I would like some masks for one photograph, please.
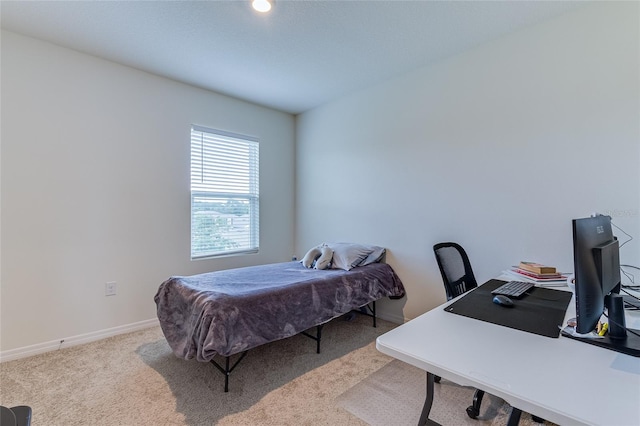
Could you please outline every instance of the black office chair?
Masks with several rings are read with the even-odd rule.
[[[436,243],[433,248],[443,281],[448,301],[478,286],[468,257],[464,249],[458,244],[451,242]]]
[[[464,249],[458,244],[451,242],[443,242],[433,246],[434,253],[440,270],[448,301],[478,286],[468,257]],[[477,389],[474,394],[472,405],[466,409],[468,416],[473,419],[477,418],[480,412],[480,406],[484,395],[484,391]],[[436,377],[436,382],[439,382],[440,377]]]
[[[443,242],[433,246],[434,253],[441,273],[448,301],[478,286],[468,257],[464,249],[458,244],[451,242]],[[472,406],[467,407],[466,411],[469,417],[473,419],[477,418],[479,414],[484,391],[477,389],[474,394]],[[532,419],[537,423],[544,423],[544,419],[532,415]],[[436,376],[435,381],[439,382],[440,378]]]

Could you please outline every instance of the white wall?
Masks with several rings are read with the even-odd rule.
[[[293,116],[209,92],[3,30],[1,72],[2,93],[1,220],[1,273],[0,350],[7,351],[156,318],[153,298],[160,283],[171,275],[185,275],[227,268],[289,260],[293,252],[294,190],[294,143],[295,121]],[[191,123],[258,137],[260,142],[261,205],[261,248],[259,254],[190,262],[189,144]],[[117,296],[105,297],[105,282],[117,281]]]
[[[467,249],[478,280],[483,282],[522,259],[557,265],[562,271],[572,270],[571,219],[586,216],[593,212],[611,212],[615,223],[636,238],[621,249],[622,262],[638,265],[640,258],[640,170],[639,3],[604,3],[594,4],[558,18],[492,42],[442,62],[299,115],[297,125],[296,250],[298,254],[323,241],[351,241],[377,244],[389,248],[387,260],[396,270],[408,290],[406,302],[387,301],[379,307],[383,316],[413,318],[445,300],[444,291],[431,246],[439,241],[456,240]]]
[[[455,240],[467,247],[478,279],[485,280],[520,259],[538,260],[571,270],[570,219],[596,211],[613,213],[615,223],[636,238],[621,249],[622,262],[637,264],[640,258],[640,117],[638,3],[599,3],[305,113],[295,123],[292,116],[182,84],[9,32],[2,31],[1,106],[0,352],[4,352],[155,319],[154,293],[166,277],[290,259],[294,241],[297,256],[322,241],[357,241],[383,245],[389,248],[387,259],[403,279],[409,296],[406,301],[384,301],[379,306],[382,316],[392,319],[412,318],[445,300],[431,246],[438,241]],[[188,128],[193,123],[261,138],[261,253],[194,262],[189,261]],[[104,297],[104,282],[118,281],[118,296]]]

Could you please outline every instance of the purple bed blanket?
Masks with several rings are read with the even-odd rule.
[[[386,296],[399,297],[404,295],[404,286],[389,264],[378,263],[355,268],[350,271],[307,269],[298,262],[286,262],[220,271],[184,277],[172,277],[161,284],[154,298],[157,306],[157,315],[164,334],[175,355],[181,358],[208,362],[216,355],[229,356],[269,342],[289,337]]]

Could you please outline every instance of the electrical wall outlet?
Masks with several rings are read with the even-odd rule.
[[[107,282],[105,285],[105,296],[112,296],[116,295],[116,282],[114,281],[112,282]]]

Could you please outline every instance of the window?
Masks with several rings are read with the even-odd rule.
[[[191,133],[191,258],[195,259],[229,254],[257,252],[259,247],[259,145],[257,139],[249,137],[196,126],[192,126]]]

